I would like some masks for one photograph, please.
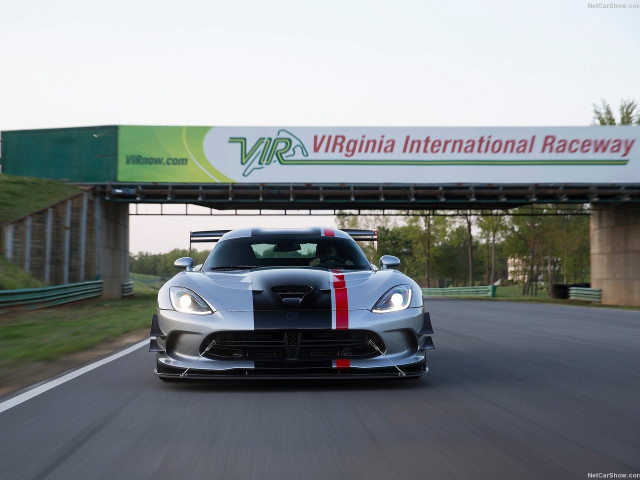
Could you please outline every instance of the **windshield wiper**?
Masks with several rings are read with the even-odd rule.
[[[210,270],[216,270],[235,269],[247,269],[258,268],[258,266],[254,265],[226,265],[228,266],[211,267]]]

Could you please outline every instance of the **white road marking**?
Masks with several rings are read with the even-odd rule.
[[[50,381],[1,403],[0,404],[0,413],[1,413],[22,403],[47,391],[101,366],[113,361],[134,351],[144,346],[149,344],[149,339],[146,339],[126,349],[81,368]]]

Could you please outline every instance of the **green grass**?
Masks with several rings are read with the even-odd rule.
[[[83,191],[80,187],[53,180],[24,177],[11,176],[4,174],[0,176],[0,223],[5,223],[13,221],[40,210]]]
[[[0,378],[9,372],[36,362],[54,360],[64,355],[90,349],[102,343],[113,340],[126,333],[150,327],[152,314],[155,313],[160,279],[151,275],[131,274],[131,279],[134,283],[135,295],[121,299],[111,300],[91,300],[73,303],[53,308],[34,310],[16,310],[0,315]],[[5,271],[5,264],[0,264],[1,272]]]
[[[144,294],[157,292],[163,283],[161,277],[157,276],[144,274],[134,273],[130,273],[130,278],[134,283],[134,292],[137,293]]]
[[[24,270],[10,262],[0,253],[0,290],[4,290],[42,287],[46,285],[25,272]]]
[[[152,314],[156,311],[156,293],[144,293],[118,300],[83,301],[58,307],[33,311],[29,310],[0,314],[0,375],[18,367],[39,361],[53,360],[63,355],[89,349],[103,342],[113,340],[128,332],[150,327]]]

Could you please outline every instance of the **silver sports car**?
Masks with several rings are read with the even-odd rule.
[[[421,289],[414,281],[395,269],[401,264],[398,258],[386,255],[380,257],[380,269],[370,263],[354,239],[376,241],[376,231],[340,230],[330,228],[278,229],[247,228],[231,231],[192,232],[191,242],[217,242],[204,264],[196,266],[190,257],[176,259],[175,266],[182,270],[159,290],[157,314],[152,317],[150,350],[157,355],[157,374],[161,380],[232,377],[417,377],[428,371],[425,351],[434,348],[431,337],[433,332],[429,313],[425,312]]]

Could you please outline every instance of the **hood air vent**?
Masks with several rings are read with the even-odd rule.
[[[310,286],[275,286],[270,289],[283,300],[287,298],[302,299],[314,289]]]
[[[279,296],[285,305],[290,308],[295,308],[300,306],[305,296],[309,294],[314,289],[310,286],[275,286],[271,288],[272,292]]]

